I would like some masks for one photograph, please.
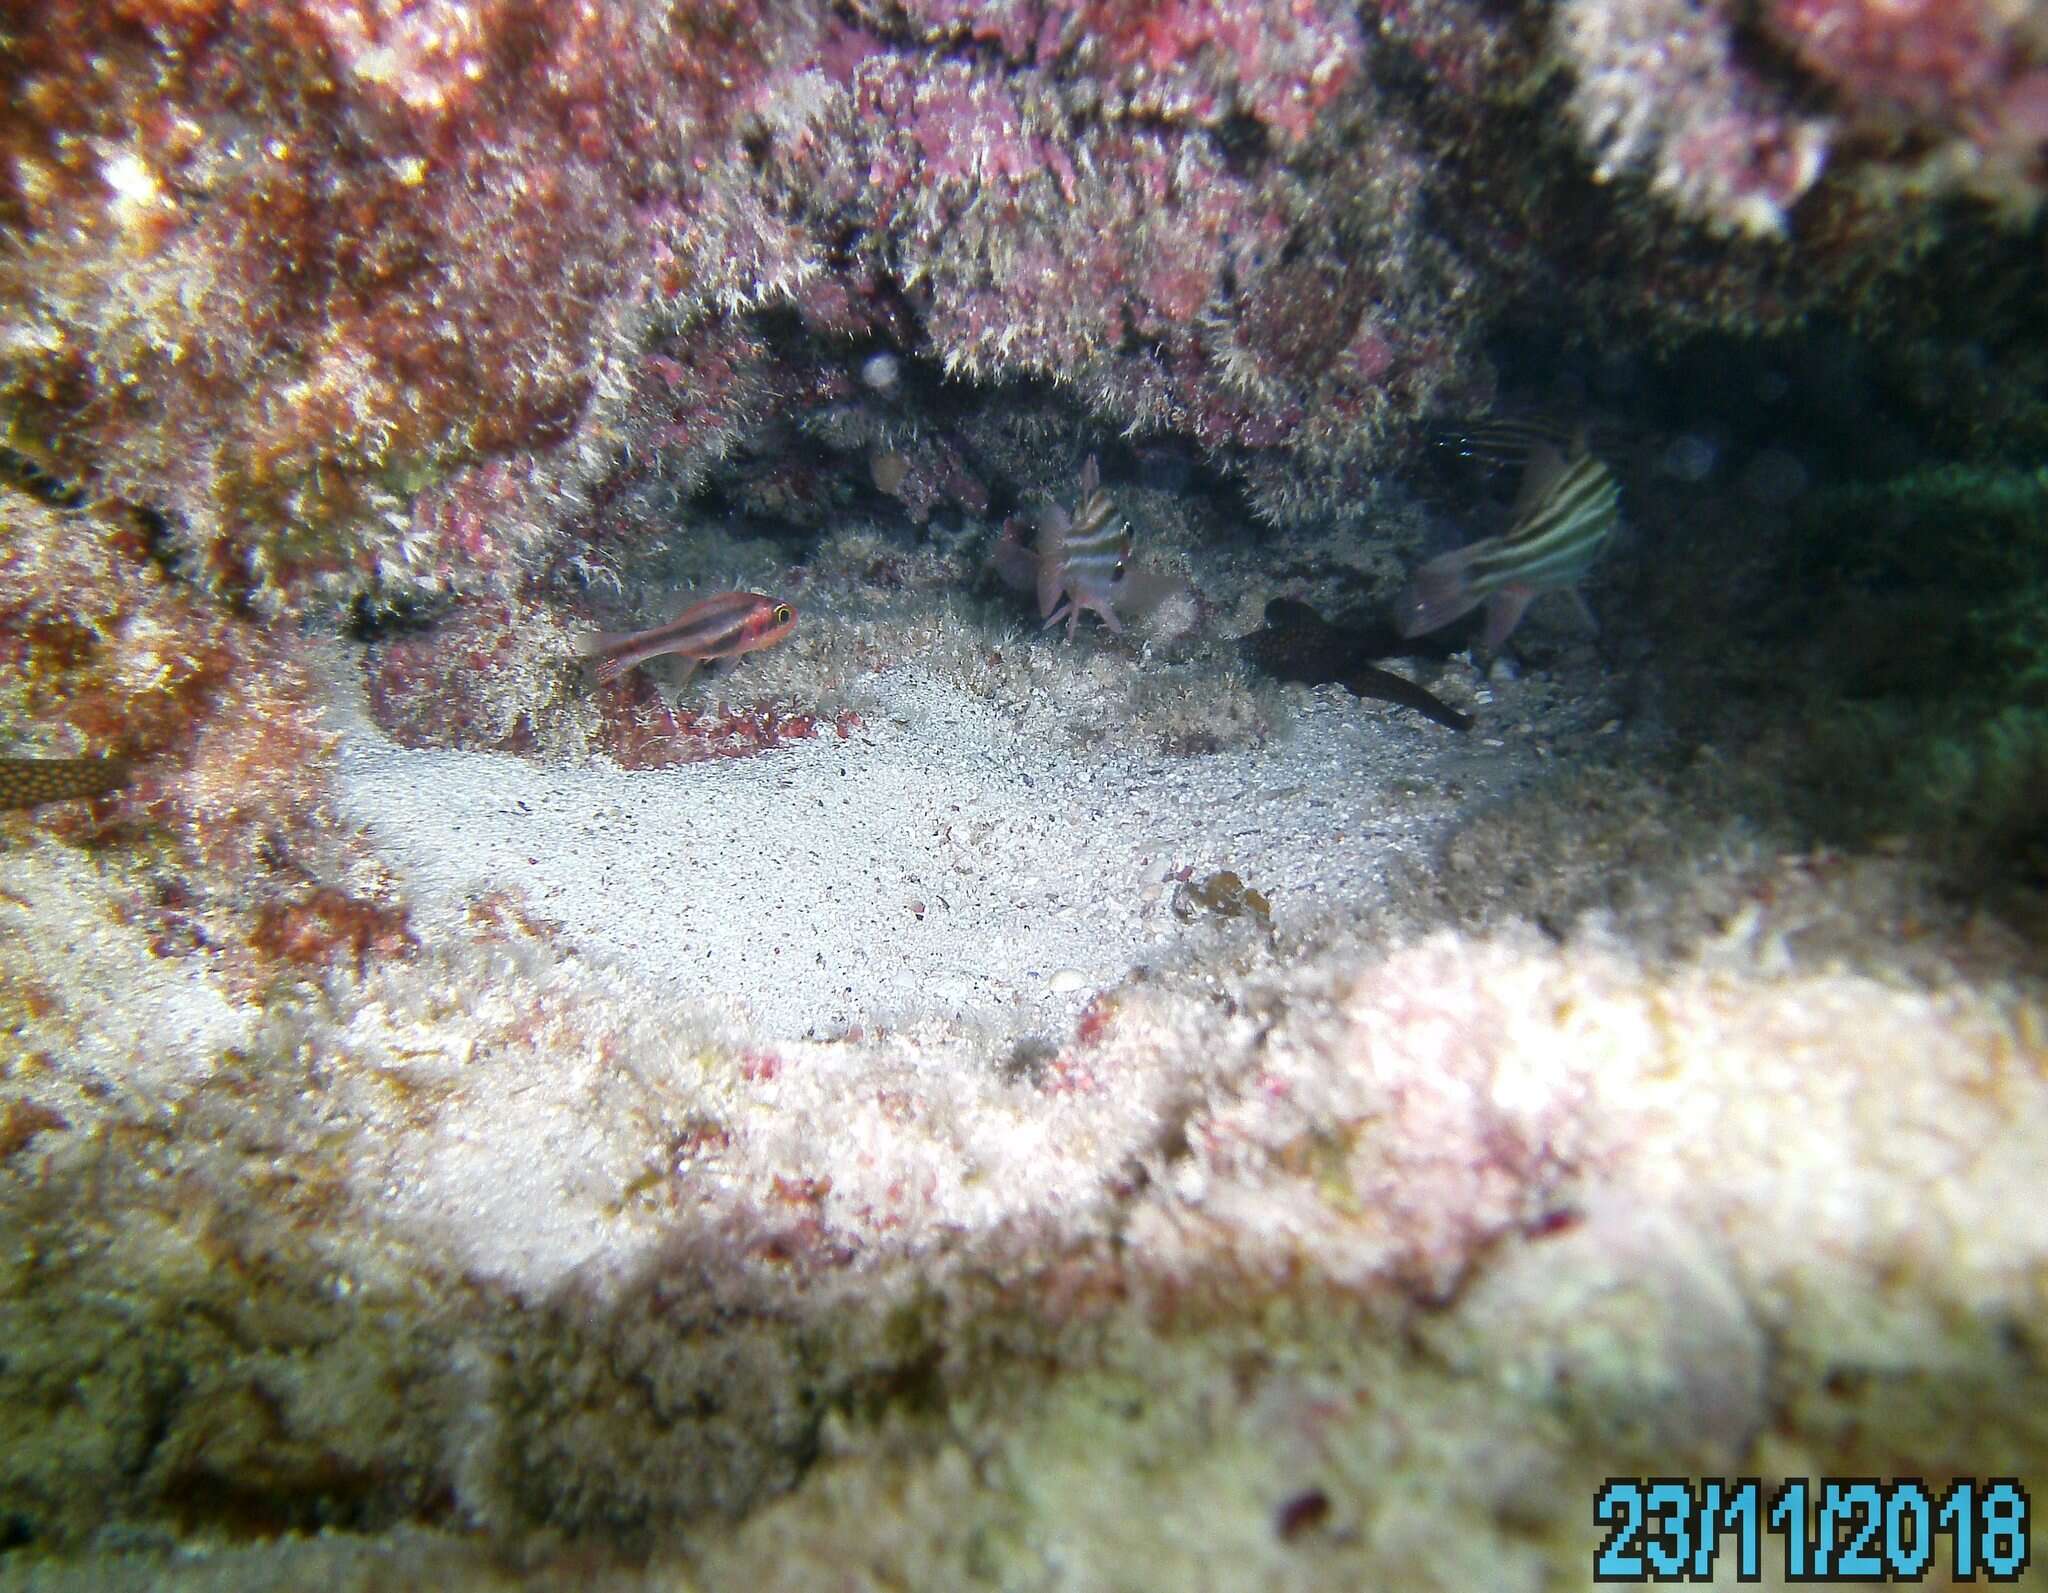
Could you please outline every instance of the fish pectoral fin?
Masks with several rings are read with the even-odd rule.
[[[1481,603],[1484,595],[1475,591],[1467,570],[1477,556],[1487,549],[1486,543],[1477,543],[1430,560],[1417,569],[1401,598],[1397,616],[1398,629],[1404,638],[1414,638],[1448,625]]]
[[[1502,588],[1489,599],[1486,606],[1486,621],[1480,644],[1488,650],[1498,649],[1518,625],[1528,605],[1536,594],[1535,589],[1524,585],[1514,584]]]

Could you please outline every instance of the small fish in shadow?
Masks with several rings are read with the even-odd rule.
[[[29,808],[53,801],[105,795],[128,783],[128,765],[119,758],[64,758],[0,757],[0,810]]]
[[[1284,597],[1268,601],[1261,628],[1245,637],[1240,644],[1251,665],[1274,678],[1314,685],[1335,682],[1358,696],[1391,702],[1414,710],[1455,731],[1468,731],[1473,720],[1415,683],[1371,663],[1369,641],[1353,631],[1326,621],[1307,603]]]

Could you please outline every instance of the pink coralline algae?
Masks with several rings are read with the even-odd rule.
[[[701,710],[667,707],[650,688],[635,687],[617,715],[610,721],[602,744],[608,755],[624,769],[666,768],[689,763],[750,757],[793,741],[806,741],[828,733],[843,741],[861,726],[860,716],[849,710],[824,718],[806,712],[720,706]]]
[[[900,8],[905,21],[923,43],[969,40],[995,45],[1012,64],[1040,69],[1075,63],[1107,115],[1211,126],[1236,115],[1252,119],[1291,144],[1307,139],[1320,112],[1344,90],[1363,66],[1364,46],[1358,17],[1346,7],[1298,0],[1095,0],[1069,5],[973,4],[955,0],[912,0]]]
[[[639,7],[436,4],[376,7],[308,1],[299,5],[45,6],[9,43],[0,216],[16,242],[1,270],[9,331],[0,382],[12,432],[66,476],[158,509],[220,587],[265,602],[327,588],[497,574],[575,509],[575,498],[534,502],[489,548],[473,537],[452,562],[413,526],[413,496],[456,471],[502,458],[531,475],[537,455],[602,455],[611,370],[631,357],[640,306],[678,294],[693,306],[718,287],[696,277],[706,250],[676,264],[673,236],[643,224],[640,196],[660,189],[688,200],[707,143],[705,106],[732,112],[779,35],[720,9],[725,36],[677,17],[691,50]]]
[[[1108,72],[1112,106],[1131,114],[1211,122],[1235,114],[1251,118],[1293,145],[1309,138],[1318,116],[1350,83],[1363,65],[1363,43],[1356,17],[1343,8],[1281,0],[1253,6],[1226,0],[1169,0],[1149,6],[1100,0],[1081,8],[1072,25]]]
[[[0,64],[0,220],[12,244],[0,266],[0,405],[8,446],[84,490],[146,506],[215,592],[264,613],[324,598],[516,593],[568,536],[658,536],[661,517],[607,514],[636,483],[695,491],[767,427],[878,394],[824,394],[812,374],[873,345],[965,382],[1048,381],[1105,428],[1192,438],[1275,520],[1327,512],[1437,410],[1483,402],[1485,317],[1539,287],[1583,317],[1622,303],[1669,325],[1770,325],[1867,283],[1903,249],[1891,207],[1964,191],[2023,212],[2039,198],[2048,91],[2044,24],[1996,0],[1565,1],[1557,6],[1454,0],[909,1],[896,7],[488,0],[133,0],[116,8],[58,0],[24,15]],[[837,461],[842,491],[866,491],[876,443],[907,460],[899,497],[912,517],[981,497],[971,468],[906,447],[879,417]],[[1782,270],[1743,245],[1750,234],[1783,235],[1802,251]],[[1664,224],[1663,205],[1724,236],[1708,251]],[[1586,172],[1648,179],[1647,203],[1618,181],[1589,196]],[[760,471],[764,506],[812,491]],[[1809,244],[1795,223],[1812,206],[1826,215]]]
[[[1684,0],[1649,0],[1637,5],[1614,5],[1602,0],[1569,0],[1557,9],[1557,46],[1576,70],[1571,109],[1603,181],[1624,170],[1646,168],[1652,188],[1715,227],[1760,236],[1783,232],[1787,211],[1819,178],[1828,150],[1827,120],[1779,107],[1772,91],[1738,60],[1729,27],[1716,10]]]
[[[639,672],[600,687],[586,684],[578,637],[531,595],[463,603],[429,631],[383,640],[373,645],[365,672],[371,716],[400,745],[561,755],[600,753],[625,768],[642,769],[748,756],[829,732],[844,740],[861,722],[850,710],[829,717],[771,704],[728,706],[712,694],[699,694],[686,704],[671,706],[652,682]]]
[[[1979,0],[1774,0],[1762,7],[1762,25],[1818,81],[1833,90],[1850,134],[1883,145],[1923,146],[1899,163],[1925,188],[1961,187],[2022,213],[2032,213],[2048,188],[2048,21],[2039,8]]]
[[[41,9],[10,49],[0,216],[20,245],[0,269],[12,310],[0,381],[12,435],[67,478],[156,508],[218,590],[266,607],[327,593],[508,590],[618,472],[652,471],[687,487],[768,412],[800,403],[744,318],[789,303],[817,333],[875,334],[966,377],[1052,376],[1117,425],[1186,430],[1217,448],[1330,447],[1340,428],[1300,432],[1329,396],[1311,374],[1283,373],[1276,402],[1236,390],[1223,366],[1274,368],[1234,307],[1319,208],[1338,213],[1357,252],[1326,264],[1396,316],[1443,325],[1467,319],[1449,261],[1416,268],[1411,201],[1425,172],[1391,126],[1360,142],[1368,42],[1355,12],[1330,3],[910,7],[882,22],[823,21],[803,8],[420,3],[394,8],[320,1]],[[1360,423],[1348,452],[1366,456],[1431,383]],[[973,502],[975,490],[926,475],[933,501]]]
[[[1230,49],[1257,9],[1165,6],[1119,9],[1115,28],[1057,14],[1017,60],[924,60],[903,51],[857,57],[804,157],[769,170],[824,225],[844,227],[864,280],[893,274],[916,313],[925,351],[956,375],[977,380],[1034,373],[1068,386],[1102,417],[1127,430],[1180,431],[1227,459],[1244,450],[1288,449],[1312,472],[1373,455],[1403,418],[1417,416],[1466,362],[1461,330],[1475,318],[1465,267],[1430,242],[1419,221],[1428,167],[1396,127],[1375,121],[1353,18],[1298,6],[1254,48]],[[964,24],[926,8],[913,17],[922,38],[954,37]],[[1423,327],[1441,339],[1421,359]]]
[[[1881,203],[1960,190],[1990,200],[2013,215],[2030,215],[2048,189],[2048,25],[2034,11],[1983,0],[1774,0],[1748,13],[1728,4],[1672,0],[1568,0],[1556,10],[1555,47],[1574,73],[1573,112],[1603,174],[1638,168],[1682,210],[1721,228],[1753,234],[1783,233],[1790,208],[1832,167],[1844,191]],[[1803,83],[1752,64],[1768,56],[1791,59],[1807,76]]]

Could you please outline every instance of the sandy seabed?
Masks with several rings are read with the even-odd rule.
[[[1632,943],[1622,919],[1397,934],[1404,901],[1448,867],[1535,878],[1566,865],[1529,841],[1563,824],[1594,845],[1597,787],[1521,723],[1537,688],[1516,682],[1470,738],[1331,692],[1294,692],[1267,743],[1172,759],[1124,737],[1069,742],[913,663],[849,688],[860,726],[738,761],[643,773],[393,745],[343,696],[332,710],[334,800],[358,868],[408,904],[418,950],[252,1005],[203,957],[165,960],[88,902],[105,884],[75,851],[24,849],[1,908],[67,1002],[33,1021],[70,1129],[11,1161],[6,1498],[57,1553],[0,1564],[2,1586],[1271,1587],[1549,1588],[1590,1583],[1593,1490],[1609,1474],[2035,1473],[2042,1459],[2048,1024],[2019,987],[1919,982],[1802,947],[1865,907],[1855,873],[1740,848],[1695,858],[1684,889],[1726,899],[1721,928],[1673,956]],[[1220,915],[1181,890],[1227,868],[1271,899],[1271,917]]]
[[[1295,932],[1385,898],[1390,862],[1421,864],[1459,806],[1525,774],[1530,757],[1464,742],[1407,715],[1311,699],[1280,743],[1194,759],[1034,741],[997,707],[908,668],[858,685],[859,730],[789,744],[764,757],[630,773],[603,763],[552,769],[504,755],[400,749],[356,718],[343,745],[339,787],[344,811],[400,870],[415,910],[430,924],[481,895],[512,888],[571,944],[660,992],[740,1023],[763,1044],[864,1029],[951,1025],[1001,1041],[1067,1027],[1086,995],[1120,982],[1134,966],[1184,958],[1210,927],[1174,913],[1175,884],[1229,869],[1270,901],[1274,929]]]

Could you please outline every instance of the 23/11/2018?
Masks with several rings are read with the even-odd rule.
[[[1958,1581],[2012,1582],[2024,1573],[2031,1559],[2031,1501],[2017,1478],[1956,1479],[1938,1494],[1922,1479],[1788,1478],[1765,1496],[1761,1478],[1609,1478],[1594,1495],[1594,1524],[1609,1528],[1594,1557],[1594,1581],[1617,1584],[1708,1580],[1723,1550],[1731,1554],[1737,1581],[1759,1581],[1766,1537],[1782,1546],[1785,1581],[1920,1582],[1932,1571]]]

